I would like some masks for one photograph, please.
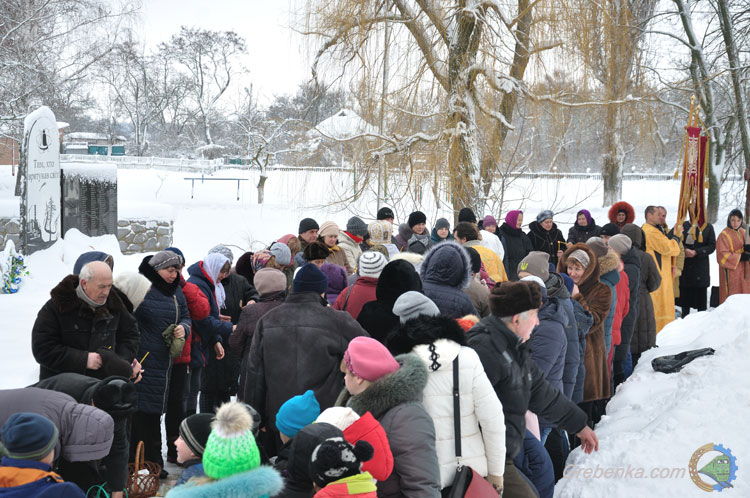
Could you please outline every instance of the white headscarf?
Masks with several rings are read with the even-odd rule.
[[[221,282],[217,283],[217,279],[223,267],[229,260],[226,256],[220,253],[210,253],[203,260],[203,269],[215,285],[215,291],[216,301],[220,310],[223,306],[225,301],[225,291]]]

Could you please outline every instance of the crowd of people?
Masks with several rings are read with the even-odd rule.
[[[39,382],[26,388],[0,391],[1,490],[10,496],[84,496],[91,491],[118,498],[126,493],[129,462],[142,441],[146,460],[164,466],[163,458],[184,468],[168,496],[332,497],[349,496],[437,498],[450,492],[459,465],[470,467],[503,497],[551,497],[571,449],[580,445],[586,453],[599,450],[595,429],[618,385],[627,379],[643,352],[655,346],[655,335],[678,315],[708,309],[709,257],[715,250],[720,269],[719,304],[732,294],[750,293],[750,242],[741,211],[733,210],[718,238],[711,225],[667,227],[664,207],[647,206],[643,226],[636,225],[633,205],[618,201],[608,212],[609,222],[599,227],[588,210],[580,209],[566,239],[549,210],[541,211],[523,232],[524,212],[508,211],[500,225],[492,214],[479,219],[469,207],[460,210],[456,227],[442,217],[429,229],[425,214],[416,210],[394,231],[394,211],[384,206],[370,224],[355,216],[342,228],[332,221],[301,220],[296,234],[284,235],[260,251],[236,255],[221,244],[187,267],[184,254],[175,246],[145,257],[136,272],[113,273],[114,257],[98,251],[83,253],[40,310],[31,334],[33,355],[39,364]]]

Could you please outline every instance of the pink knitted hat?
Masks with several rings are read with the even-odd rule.
[[[357,376],[365,380],[371,381],[375,381],[398,370],[400,366],[385,346],[375,339],[368,337],[356,337],[350,342],[344,355],[344,359],[347,369]]]

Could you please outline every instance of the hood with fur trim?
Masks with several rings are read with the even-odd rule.
[[[441,339],[445,339],[461,345],[466,345],[465,333],[456,320],[446,316],[429,316],[423,315],[409,320],[392,333],[387,341],[387,346],[393,355],[405,354],[411,352],[417,345],[428,345]]]
[[[182,485],[172,488],[168,493],[170,497],[179,498],[199,498],[223,496],[241,496],[251,498],[262,498],[268,496],[274,496],[282,490],[284,483],[279,473],[271,467],[261,466],[252,470],[234,475],[220,480],[212,480],[208,478],[195,478]]]
[[[459,355],[462,346],[453,341],[446,339],[439,339],[432,344],[427,345],[422,344],[415,347],[413,351],[423,362],[430,371],[436,371],[444,367],[452,369],[452,363]]]
[[[383,377],[374,382],[363,392],[355,396],[350,396],[346,404],[361,416],[369,411],[376,419],[380,419],[384,414],[394,407],[407,402],[421,402],[423,392],[428,380],[428,371],[422,360],[416,354],[404,354],[395,358],[400,364],[399,370]]]
[[[616,219],[617,213],[623,209],[626,213],[626,218],[625,223],[632,223],[635,219],[635,214],[634,209],[632,205],[624,201],[619,201],[612,205],[609,210],[608,215],[609,221],[617,225]],[[622,227],[622,224],[618,224],[619,227]]]
[[[453,241],[447,241],[436,246],[426,254],[420,269],[420,274],[424,282],[431,282],[440,285],[447,285],[459,289],[463,289],[469,286],[472,277],[470,257],[463,246]]]
[[[578,249],[585,251],[589,257],[590,263],[584,272],[578,287],[581,293],[585,294],[599,282],[600,272],[600,266],[597,262],[597,257],[585,243],[578,243],[568,246],[568,248],[560,258],[558,262],[558,272],[567,272],[567,259],[571,253]]]
[[[613,270],[617,269],[620,263],[620,258],[614,251],[610,249],[607,254],[599,259],[600,275],[603,275]]]

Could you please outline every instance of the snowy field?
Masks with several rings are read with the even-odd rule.
[[[750,411],[750,337],[750,296],[739,296],[712,312],[693,314],[668,326],[658,337],[659,349],[644,354],[633,376],[620,388],[610,404],[609,414],[597,428],[601,451],[591,456],[577,451],[568,459],[575,472],[557,485],[555,497],[703,496],[686,474],[681,478],[584,478],[585,470],[611,467],[686,468],[695,449],[710,442],[730,448],[739,465],[738,477],[725,495],[750,497],[750,478],[743,468],[750,459],[750,437],[744,423]],[[356,200],[341,202],[353,193],[351,174],[314,171],[272,172],[267,180],[264,205],[257,205],[257,174],[241,170],[221,170],[213,176],[221,178],[246,178],[237,190],[237,181],[196,181],[191,200],[191,182],[184,179],[199,174],[144,170],[119,170],[118,175],[119,217],[173,218],[175,223],[174,245],[183,249],[189,264],[204,256],[209,248],[219,243],[231,246],[237,258],[244,250],[259,249],[285,233],[296,233],[299,219],[310,216],[320,222],[331,219],[343,227],[349,217],[356,213],[369,222],[378,208],[373,192],[365,192]],[[49,291],[71,270],[79,253],[95,249],[115,255],[115,272],[136,270],[143,255],[122,256],[114,236],[90,238],[71,231],[64,240],[27,258],[29,273],[17,295],[0,295],[0,314],[4,328],[0,338],[0,388],[22,387],[36,381],[39,369],[31,354],[30,333],[37,312],[49,296]],[[606,222],[606,208],[601,208],[601,182],[590,180],[517,180],[506,194],[503,212],[520,208],[526,210],[525,225],[541,210],[551,208],[557,213],[556,222],[566,236],[578,208],[588,208],[600,226]],[[624,183],[623,198],[635,206],[637,224],[643,223],[643,208],[649,204],[662,204],[669,210],[668,222],[674,222],[679,186],[678,181],[635,181]],[[429,185],[420,180],[409,187],[391,184],[396,192],[389,202],[400,221],[414,209],[424,210],[430,223],[447,214],[444,193],[438,207]],[[716,348],[716,355],[696,360],[678,374],[654,373],[649,364],[653,357],[707,346]],[[15,181],[8,166],[0,166],[0,216],[17,212],[17,204],[10,199]],[[717,234],[723,229],[728,211],[734,207],[724,202],[716,229]],[[718,269],[712,256],[712,280],[717,283]]]

